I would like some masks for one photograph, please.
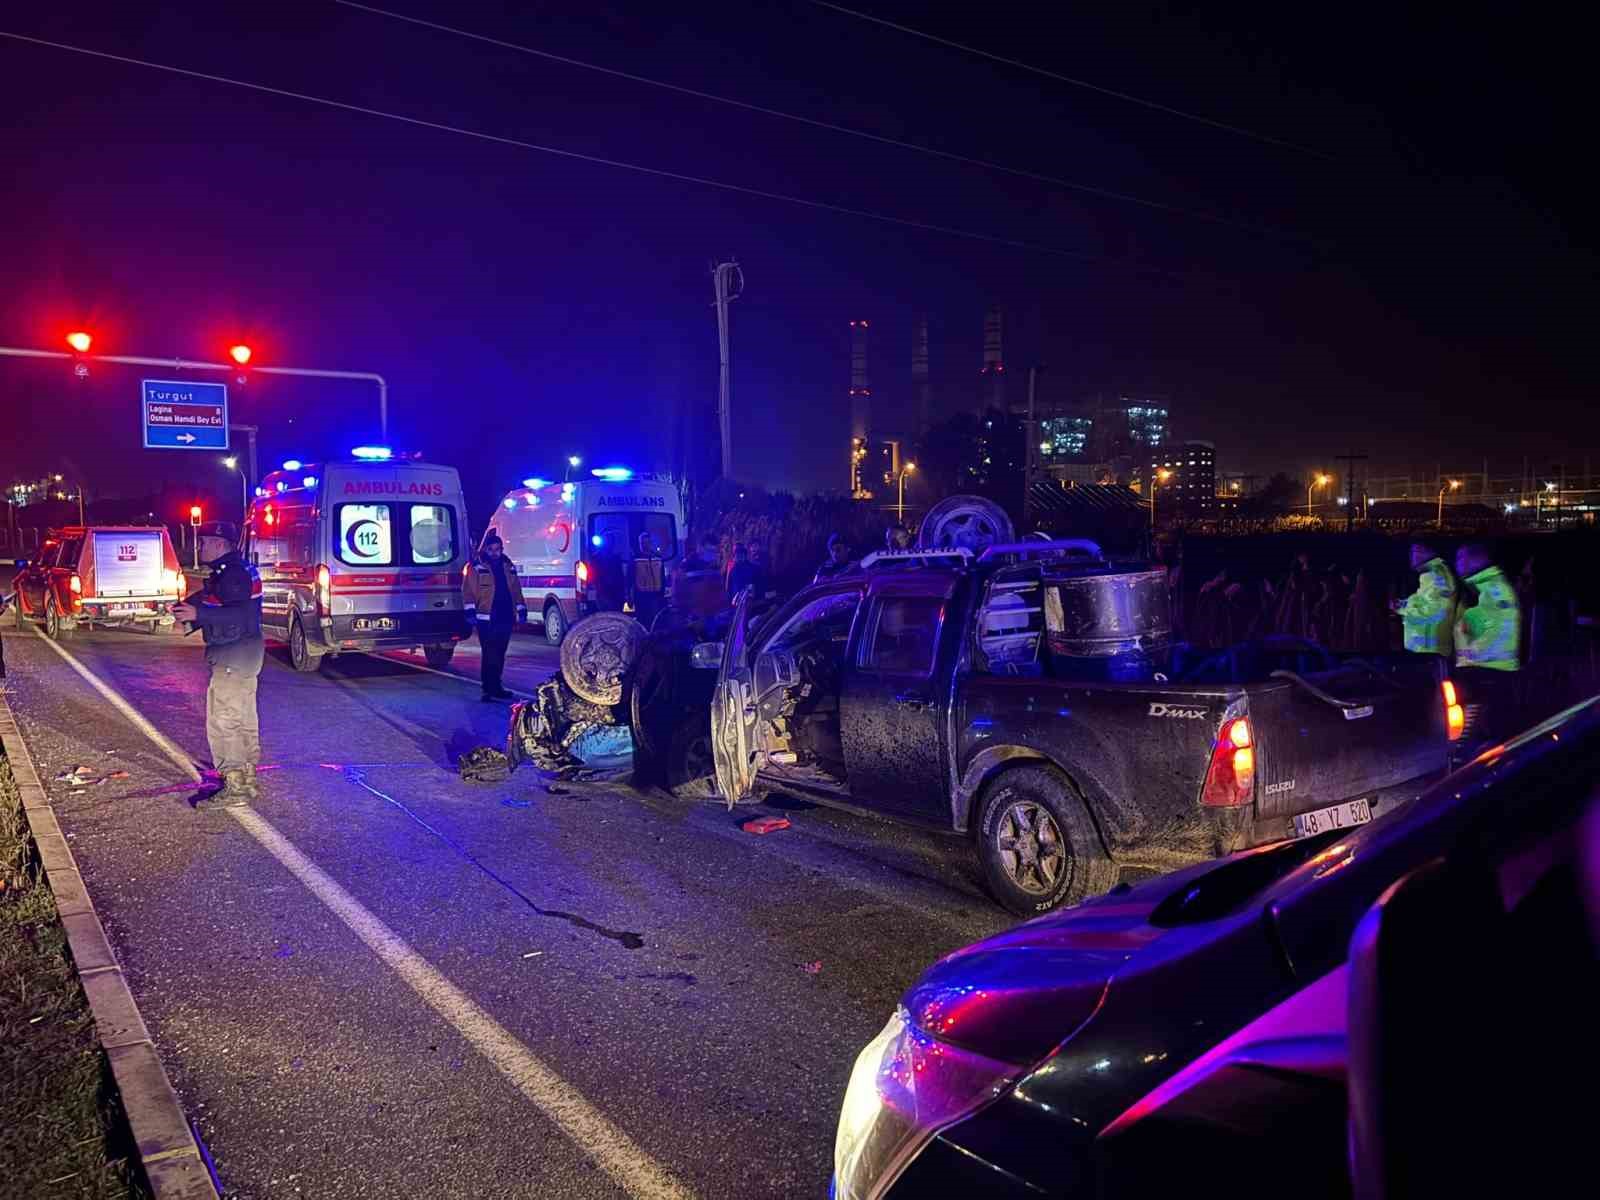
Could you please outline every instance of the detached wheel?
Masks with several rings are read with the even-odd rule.
[[[46,601],[45,609],[44,628],[47,637],[55,641],[63,640],[64,632],[58,608],[54,596],[49,596]]]
[[[542,628],[544,637],[548,645],[555,647],[560,646],[565,636],[567,628],[565,616],[559,604],[552,601],[546,605],[542,618]]]
[[[455,648],[454,644],[436,644],[423,646],[423,651],[426,662],[431,667],[437,669],[444,669],[452,660]]]
[[[290,664],[297,672],[306,673],[315,672],[319,667],[322,656],[311,651],[300,619],[297,615],[292,619],[288,642]]]
[[[1104,893],[1116,883],[1117,869],[1104,853],[1083,799],[1060,773],[1049,767],[1029,767],[1007,770],[986,789],[978,820],[978,853],[990,891],[1001,905],[1018,916],[1030,917]]]
[[[575,625],[561,646],[561,672],[569,688],[581,698],[593,704],[614,707],[624,699],[624,683],[639,655],[647,636],[643,626],[633,618],[620,613],[605,612],[592,615]]]

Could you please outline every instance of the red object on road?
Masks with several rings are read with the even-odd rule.
[[[754,834],[765,834],[791,827],[788,818],[769,816],[763,816],[745,821],[741,826],[746,832]]]

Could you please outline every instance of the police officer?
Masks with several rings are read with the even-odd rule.
[[[1515,732],[1510,726],[1512,711],[1512,682],[1520,665],[1521,618],[1517,592],[1501,568],[1493,563],[1487,548],[1479,544],[1466,544],[1456,552],[1456,574],[1477,597],[1472,604],[1463,603],[1455,620],[1454,635],[1457,668],[1456,677],[1468,710],[1476,709],[1472,726],[1475,739],[1501,740]]]
[[[258,798],[256,771],[260,756],[257,687],[265,647],[261,630],[261,580],[254,566],[235,548],[232,529],[221,522],[199,528],[200,554],[210,571],[203,587],[171,610],[176,618],[202,631],[210,676],[206,706],[206,732],[213,763],[223,785],[200,802],[225,807],[249,804]]]
[[[1405,651],[1440,656],[1447,664],[1451,660],[1459,590],[1455,574],[1441,556],[1430,547],[1420,542],[1412,545],[1410,555],[1412,569],[1418,573],[1418,587],[1410,597],[1396,606],[1402,620]]]

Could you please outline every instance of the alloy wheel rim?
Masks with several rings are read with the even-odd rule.
[[[1047,808],[1035,801],[1019,799],[1011,802],[1002,813],[998,821],[996,843],[1002,866],[1011,882],[1026,893],[1044,896],[1056,889],[1066,872],[1071,857],[1059,826]]]

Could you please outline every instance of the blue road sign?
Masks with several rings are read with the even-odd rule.
[[[172,448],[209,450],[228,449],[227,387],[219,383],[183,381],[143,380],[141,386],[143,444],[145,448]]]

